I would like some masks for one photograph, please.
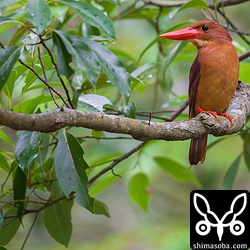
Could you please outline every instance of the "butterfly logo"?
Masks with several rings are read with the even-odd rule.
[[[195,229],[198,234],[202,236],[208,235],[212,227],[217,228],[217,234],[220,242],[221,242],[225,227],[229,227],[231,233],[236,236],[243,234],[245,230],[245,226],[243,222],[236,218],[243,212],[246,207],[247,203],[247,194],[243,193],[236,196],[231,203],[230,210],[223,215],[221,219],[212,211],[211,211],[209,203],[205,197],[199,193],[195,193],[193,197],[193,203],[196,210],[203,218],[203,219],[196,223]],[[240,200],[243,199],[243,204],[239,210]],[[225,222],[227,218],[232,218],[229,222]],[[198,201],[200,205],[203,203],[203,206],[198,207]],[[203,210],[205,206],[205,211]],[[211,218],[213,221],[212,223]],[[237,208],[236,206],[237,203]]]

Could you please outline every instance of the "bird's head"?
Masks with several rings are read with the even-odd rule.
[[[226,29],[215,21],[207,20],[202,20],[204,21],[200,21],[193,24],[189,27],[182,29],[174,31],[173,31],[160,35],[163,38],[174,40],[189,40],[195,45],[198,47],[203,47],[207,42],[214,41],[227,41],[231,42],[232,38]]]

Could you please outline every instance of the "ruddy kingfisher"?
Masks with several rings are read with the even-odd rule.
[[[232,43],[232,38],[226,29],[215,21],[208,20],[204,20],[194,23],[190,27],[162,34],[161,37],[174,40],[190,40],[191,43],[197,47],[198,53],[191,67],[189,77],[189,88],[188,92],[189,98],[189,118],[194,117],[201,112],[207,112],[219,119],[218,115],[227,117],[234,126],[233,119],[226,113],[229,103],[233,96],[238,84],[239,68],[239,61],[236,50]],[[189,161],[191,165],[195,165],[200,162],[203,163],[206,155],[207,139],[207,135],[191,139],[189,154]]]

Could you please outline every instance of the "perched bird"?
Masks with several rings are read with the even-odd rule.
[[[191,118],[202,112],[206,112],[210,113],[219,119],[218,115],[225,116],[231,121],[232,125],[234,125],[232,118],[227,114],[225,113],[237,87],[239,72],[239,62],[236,50],[232,43],[232,38],[225,28],[216,22],[209,20],[204,20],[195,23],[187,28],[166,33],[161,35],[161,37],[174,40],[190,40],[198,49],[198,53],[191,67],[189,78],[189,89],[188,93],[189,97],[189,117]],[[207,139],[207,135],[191,139],[189,154],[189,160],[191,165],[195,165],[200,162],[203,163],[206,155]]]

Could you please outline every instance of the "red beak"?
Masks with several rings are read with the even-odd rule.
[[[160,35],[162,37],[167,39],[178,40],[187,40],[199,38],[197,37],[201,34],[202,34],[201,32],[195,29],[189,27],[187,28],[186,28],[170,32]]]

